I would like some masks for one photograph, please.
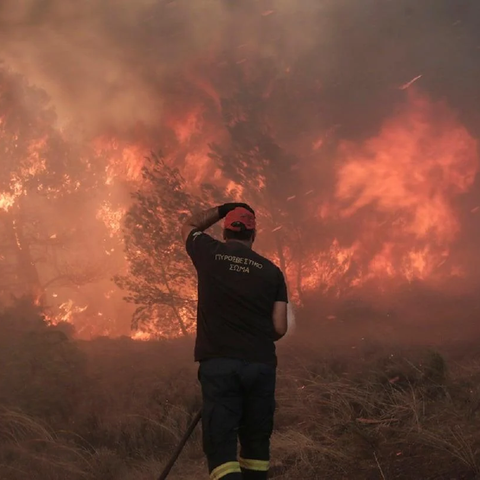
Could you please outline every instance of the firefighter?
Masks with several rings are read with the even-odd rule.
[[[198,377],[201,385],[203,402],[202,415],[203,448],[207,459],[211,480],[268,479],[270,444],[275,406],[276,359],[275,342],[287,333],[287,288],[282,271],[270,261],[252,250],[256,232],[255,212],[249,205],[240,203],[228,203],[193,215],[183,224],[182,235],[189,255],[197,271],[198,283],[197,332],[195,347],[195,361],[199,362]],[[204,231],[220,220],[224,218],[223,242],[216,240]],[[240,443],[240,454],[237,459],[237,439]]]

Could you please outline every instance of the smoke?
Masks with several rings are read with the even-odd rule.
[[[275,55],[287,44],[287,57],[304,48],[310,42],[307,31],[302,31],[298,25],[316,9],[309,1],[297,13],[293,2],[276,2],[274,11],[262,11],[258,2],[242,2],[239,8],[237,2],[207,0],[200,2],[185,0],[170,1],[138,0],[109,0],[100,2],[53,0],[4,0],[0,5],[0,55],[8,66],[25,75],[30,81],[48,92],[62,121],[80,121],[90,128],[109,127],[128,128],[139,122],[154,123],[161,115],[164,101],[171,89],[194,61],[225,50],[237,49],[240,58],[248,48],[261,46],[263,55]],[[298,19],[290,24],[284,21],[286,17],[294,18],[296,13]],[[269,25],[275,34],[267,32]]]
[[[279,75],[288,70],[302,70],[302,78],[295,76],[295,82],[316,78],[325,92],[322,113],[334,123],[341,122],[347,134],[359,134],[358,124],[365,124],[365,109],[372,121],[376,123],[395,96],[392,89],[423,73],[422,83],[445,94],[439,86],[450,86],[450,94],[459,97],[470,94],[480,76],[480,68],[475,60],[478,53],[478,34],[474,19],[480,7],[472,2],[447,0],[422,2],[377,0],[362,2],[351,0],[306,0],[299,2],[292,0],[205,0],[198,2],[186,0],[107,0],[100,2],[81,0],[3,0],[0,5],[0,56],[8,66],[23,74],[34,84],[46,90],[53,100],[61,122],[79,122],[92,131],[104,128],[128,129],[140,122],[152,125],[162,118],[166,100],[187,70],[192,68],[198,60],[219,62],[223,55],[235,62],[247,61],[252,53],[274,60]]]
[[[149,121],[162,107],[162,87],[158,83],[167,67],[174,70],[186,60],[186,56],[195,54],[193,50],[188,51],[187,47],[200,49],[212,40],[197,34],[198,30],[194,26],[186,28],[192,20],[185,17],[179,22],[174,9],[168,5],[146,0],[135,2],[125,0],[100,2],[46,1],[27,0],[18,2],[3,2],[1,36],[2,54],[7,64],[24,74],[34,83],[43,88],[50,94],[61,119],[80,121],[94,127],[105,124],[124,126],[133,125],[138,121]],[[205,23],[200,11],[198,23]],[[196,14],[192,9],[185,13]]]

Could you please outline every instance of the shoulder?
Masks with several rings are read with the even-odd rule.
[[[216,244],[221,243],[210,235],[198,229],[194,229],[189,232],[186,240],[187,246],[190,244]]]
[[[202,253],[215,250],[223,242],[220,242],[208,234],[198,229],[194,229],[190,231],[186,239],[186,248],[187,252],[192,258],[198,254],[202,254]]]
[[[193,241],[199,237],[199,236],[204,235],[209,237],[209,235],[204,232],[197,229],[192,229],[187,236],[187,241],[189,240]]]
[[[272,261],[256,252],[253,252],[254,254],[261,263],[267,268],[272,271],[272,273],[278,274],[282,274],[283,276],[281,269]]]
[[[285,277],[283,272],[273,261],[269,260],[266,260],[269,262],[272,273],[272,274],[280,284],[284,284],[285,282]]]

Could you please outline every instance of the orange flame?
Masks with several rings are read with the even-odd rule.
[[[122,143],[115,138],[103,136],[98,138],[92,143],[97,154],[106,159],[106,185],[110,185],[114,184],[117,178],[129,181],[138,181],[141,177],[141,171],[144,164],[144,159],[149,153],[148,149],[138,145]]]
[[[341,149],[343,161],[338,170],[338,179],[335,197],[339,202],[337,213],[340,218],[353,220],[363,226],[356,235],[364,250],[373,254],[364,273],[364,278],[401,276],[409,280],[414,278],[425,279],[436,272],[448,256],[451,245],[458,235],[460,227],[454,207],[454,198],[471,187],[478,169],[477,143],[444,104],[431,102],[426,98],[412,91],[408,95],[408,106],[386,122],[377,136],[368,140],[362,145],[343,142]]]
[[[119,234],[122,228],[122,223],[124,216],[126,212],[126,208],[122,207],[116,209],[108,202],[104,202],[97,211],[96,218],[102,221],[108,229],[111,238]]]
[[[134,340],[143,341],[147,341],[152,340],[153,336],[149,333],[141,330],[136,330],[138,331],[133,332],[130,337]]]
[[[477,143],[443,103],[434,103],[415,91],[420,75],[402,87],[407,99],[406,105],[382,125],[377,135],[363,142],[342,142],[339,149],[340,157],[336,166],[336,184],[332,198],[319,203],[315,226],[327,225],[332,233],[327,244],[310,246],[297,266],[293,258],[293,245],[285,245],[286,268],[289,279],[298,277],[299,290],[339,294],[346,290],[360,287],[371,281],[381,284],[383,280],[412,281],[416,279],[427,281],[463,274],[461,266],[449,264],[450,254],[461,228],[455,208],[455,197],[469,190],[478,171]],[[211,143],[221,144],[227,135],[222,120],[220,96],[209,81],[198,76],[193,83],[209,99],[195,98],[184,102],[184,108],[173,108],[162,113],[161,140],[138,136],[133,141],[106,135],[98,137],[93,143],[94,150],[101,159],[101,171],[105,173],[105,195],[99,195],[89,213],[106,226],[110,237],[119,237],[127,205],[127,192],[138,187],[145,156],[167,139],[167,163],[179,167],[188,184],[188,188],[193,190],[206,181],[221,187],[236,200],[241,201],[249,193],[248,188],[264,191],[268,180],[253,166],[251,185],[240,185],[224,176],[221,170],[209,156]],[[6,192],[0,192],[0,210],[8,211],[25,192],[28,179],[45,171],[47,167],[41,155],[48,139],[42,138],[31,144],[22,171],[10,179]],[[85,323],[93,331],[97,314],[70,299],[61,304],[52,322]],[[310,132],[314,152],[323,149],[337,130],[336,126],[324,132]],[[139,330],[131,334],[134,339],[147,340],[158,335],[181,335],[174,325],[168,332]],[[80,182],[65,175],[63,188],[74,191],[82,188]],[[300,197],[314,198],[316,189],[286,197],[292,206]],[[289,229],[283,225],[274,225],[271,232],[281,236]],[[181,319],[193,330],[190,312],[180,312]],[[109,245],[104,254],[122,256]],[[274,259],[277,252],[270,248],[265,254]],[[187,294],[194,300],[194,288]],[[109,285],[104,296],[110,298]],[[256,210],[261,211],[266,205],[258,205]],[[116,317],[105,313],[106,320]]]
[[[6,211],[8,211],[15,203],[17,196],[13,194],[9,193],[4,193],[0,195],[0,209]]]

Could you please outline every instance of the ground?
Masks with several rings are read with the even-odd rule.
[[[279,480],[320,479],[379,479],[432,480],[475,479],[480,471],[480,349],[474,344],[405,347],[393,343],[363,340],[352,346],[345,342],[333,349],[311,336],[288,339],[279,349],[276,427],[272,440],[272,477]],[[16,332],[2,346],[0,358],[0,480],[156,480],[173,449],[200,405],[195,365],[192,360],[192,341],[140,342],[124,338],[77,342],[66,336],[32,328],[27,332]],[[207,479],[198,427],[171,473],[170,480]]]

